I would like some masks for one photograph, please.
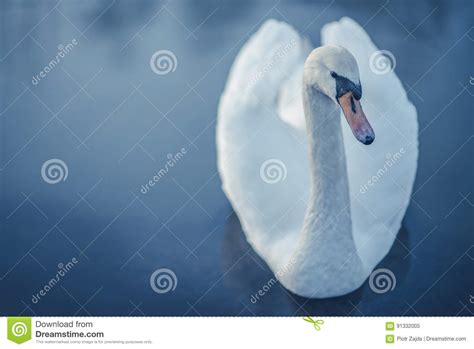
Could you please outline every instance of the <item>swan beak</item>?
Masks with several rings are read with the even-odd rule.
[[[362,143],[366,145],[370,144],[374,141],[375,137],[374,132],[363,111],[359,100],[355,99],[351,90],[340,97],[339,96],[338,101],[342,109],[346,119],[356,139]]]

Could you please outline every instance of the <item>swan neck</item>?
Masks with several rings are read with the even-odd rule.
[[[310,87],[304,88],[303,97],[308,137],[310,172],[310,196],[304,220],[302,235],[303,246],[311,250],[326,250],[321,255],[325,255],[332,250],[341,250],[335,245],[344,246],[347,252],[355,252],[355,247],[353,240],[349,189],[344,144],[341,127],[341,119],[339,106],[328,97]]]
[[[339,211],[349,204],[349,195],[346,162],[344,144],[341,127],[340,109],[338,105],[325,95],[315,90],[311,87],[307,87],[303,93],[310,161],[311,181],[311,190],[313,208],[319,210],[326,210],[330,202],[332,206],[340,207]]]

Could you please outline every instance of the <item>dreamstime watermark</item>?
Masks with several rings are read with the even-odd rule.
[[[39,73],[33,76],[32,77],[31,83],[35,86],[53,70],[61,61],[64,58],[78,45],[77,39],[73,39],[65,45],[62,44],[58,45],[58,50],[54,58],[47,63]]]
[[[32,339],[32,334],[31,317],[20,317],[14,316],[16,317],[7,317],[7,338],[14,343],[21,344],[28,341]]]
[[[296,260],[292,258],[291,260],[275,273],[275,277],[268,280],[256,293],[251,295],[250,298],[251,303],[255,304],[258,301],[265,296],[267,292],[269,292],[272,287],[277,283],[282,276],[289,272],[291,268],[296,262]]]
[[[176,289],[178,281],[176,274],[170,269],[166,268],[160,268],[153,272],[150,278],[150,285],[154,292],[161,294],[167,293]]]
[[[158,75],[165,75],[171,72],[174,72],[177,68],[178,62],[177,58],[173,52],[168,50],[158,50],[151,56],[150,61],[150,66],[153,72]]]
[[[147,194],[150,189],[162,178],[182,159],[187,152],[186,148],[183,148],[175,154],[171,153],[167,154],[167,160],[164,167],[163,167],[156,172],[146,184],[142,185],[140,190],[142,194]]]
[[[393,291],[396,285],[396,278],[394,274],[390,269],[381,268],[373,271],[369,278],[369,285],[372,291],[378,294],[383,294],[388,292]]]
[[[28,329],[26,324],[22,322],[18,322],[14,324],[11,329],[12,333],[15,337],[20,337],[25,335],[28,333]]]
[[[406,152],[404,148],[400,148],[400,150],[394,154],[386,153],[386,160],[383,167],[378,169],[375,175],[374,175],[363,185],[361,185],[359,190],[362,195],[368,192],[369,188],[376,184],[388,171],[392,167],[397,163]]]
[[[372,72],[378,75],[383,75],[391,72],[395,69],[396,65],[396,60],[394,56],[391,51],[385,50],[378,50],[371,54],[369,61],[369,66]]]
[[[251,87],[257,83],[260,80],[272,69],[296,46],[297,42],[295,39],[291,39],[285,46],[280,49],[273,55],[272,59],[263,66],[253,77],[249,82],[247,87]]]
[[[269,159],[264,161],[260,167],[260,176],[263,181],[268,184],[274,184],[285,180],[287,176],[287,169],[285,163],[278,159]]]
[[[63,160],[59,159],[50,159],[43,163],[41,170],[41,175],[44,181],[50,184],[56,184],[67,179],[68,175],[68,168],[66,164]]]
[[[39,302],[50,290],[54,288],[69,271],[74,268],[79,261],[74,257],[70,261],[65,264],[61,263],[58,264],[58,270],[53,278],[50,279],[37,293],[32,295],[31,301],[35,304]]]

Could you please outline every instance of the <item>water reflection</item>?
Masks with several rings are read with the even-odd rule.
[[[310,299],[298,296],[285,289],[279,282],[271,283],[269,289],[264,296],[258,296],[258,292],[275,277],[264,261],[258,256],[247,242],[237,217],[234,212],[226,222],[224,230],[224,237],[222,245],[224,266],[225,270],[234,269],[226,284],[235,288],[244,295],[242,301],[253,311],[259,315],[273,315],[281,313],[288,315],[306,315],[310,314],[329,315],[334,313],[352,315],[364,315],[357,306],[361,302],[371,302],[382,296],[370,290],[368,280],[358,289],[347,295],[329,299]],[[410,241],[408,232],[403,226],[394,244],[387,255],[376,268],[387,268],[395,274],[398,287],[402,288],[412,260]],[[237,260],[241,261],[235,265]]]

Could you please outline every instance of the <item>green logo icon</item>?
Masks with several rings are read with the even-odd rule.
[[[394,322],[386,322],[386,330],[389,331],[393,331],[395,327],[394,324]]]
[[[395,341],[394,335],[386,335],[386,343],[389,344],[393,344]]]
[[[325,324],[324,323],[324,321],[320,319],[316,320],[314,320],[310,317],[309,316],[302,319],[307,322],[312,323],[316,331],[319,331],[321,329],[321,325]]]
[[[31,317],[8,317],[7,320],[7,338],[13,342],[20,344],[26,342],[32,338],[31,333]]]

